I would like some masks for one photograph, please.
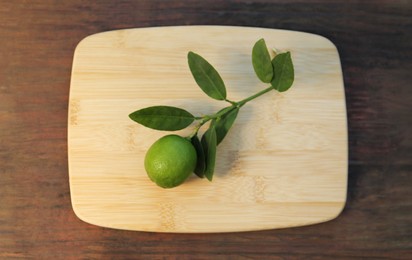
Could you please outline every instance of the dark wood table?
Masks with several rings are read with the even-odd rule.
[[[107,1],[54,0],[12,1],[0,0],[0,252],[0,259],[20,258],[49,259],[124,259],[138,258],[159,259],[230,259],[356,259],[371,258],[412,259],[412,35],[412,1],[272,1],[268,0],[250,1],[193,1]],[[113,230],[87,224],[77,218],[71,208],[67,158],[67,114],[71,67],[74,49],[80,40],[90,34],[115,29],[175,25],[200,25],[198,24],[252,26],[303,31],[323,35],[336,44],[341,56],[346,94],[349,131],[349,177],[347,204],[342,214],[336,219],[326,223],[296,228],[250,232],[215,234],[172,234]]]

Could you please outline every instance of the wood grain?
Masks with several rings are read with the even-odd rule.
[[[119,30],[91,35],[82,40],[75,50],[70,90],[68,138],[70,187],[73,207],[77,215],[86,222],[107,227],[132,230],[166,232],[230,232],[292,227],[317,223],[334,219],[342,210],[346,201],[348,151],[345,98],[339,55],[334,45],[324,37],[300,32],[246,27],[214,26],[171,26],[152,28]],[[272,92],[242,109],[232,130],[219,148],[215,177],[211,184],[194,177],[180,187],[170,190],[162,190],[149,180],[143,167],[145,153],[152,143],[162,136],[170,133],[155,131],[137,125],[126,116],[135,110],[150,106],[167,105],[181,107],[198,115],[214,113],[227,105],[210,99],[196,85],[187,66],[187,52],[193,51],[204,56],[219,70],[227,85],[230,99],[241,100],[265,88],[255,75],[251,63],[251,50],[255,42],[261,38],[278,49],[291,51],[296,75],[293,89],[284,93]],[[189,128],[179,132],[184,136],[193,131]],[[214,38],[214,44],[203,42],[204,38]],[[169,39],[166,46],[163,39]]]
[[[408,1],[270,1],[266,0],[252,1],[235,0],[201,1],[101,1],[97,2],[44,0],[22,1],[0,1],[0,173],[0,259],[47,259],[194,259],[354,259],[409,259],[412,254],[412,165],[411,110],[412,96],[410,83],[412,35],[412,4]],[[347,204],[342,214],[336,219],[326,223],[298,228],[221,234],[172,234],[124,231],[102,228],[82,222],[74,215],[70,201],[67,156],[67,120],[70,80],[74,49],[80,40],[91,34],[109,30],[170,25],[192,25],[196,24],[252,26],[303,31],[325,36],[336,44],[342,61],[348,115],[349,143],[349,175]]]

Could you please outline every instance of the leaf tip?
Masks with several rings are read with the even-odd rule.
[[[134,114],[137,112],[135,111],[133,112],[128,115],[129,119],[131,119],[131,120],[136,122],[135,117],[134,119]]]

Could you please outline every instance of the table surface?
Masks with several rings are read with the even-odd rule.
[[[8,1],[0,0],[0,173],[0,259],[19,258],[52,259],[94,259],[117,258],[183,259],[195,257],[202,259],[301,259],[338,259],[381,258],[408,259],[412,254],[412,90],[411,82],[412,62],[412,1],[271,1],[267,0],[251,1],[179,1],[101,1],[93,3],[78,0],[68,1]],[[199,24],[248,26],[297,30],[323,35],[336,44],[341,57],[347,105],[349,141],[349,172],[347,205],[338,218],[323,224],[287,229],[217,234],[179,234],[121,231],[94,226],[80,221],[71,208],[67,159],[67,119],[68,99],[73,52],[79,41],[90,34],[116,29],[176,25],[201,25]]]

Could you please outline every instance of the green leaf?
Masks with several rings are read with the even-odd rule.
[[[172,131],[184,129],[188,126],[193,122],[195,118],[192,114],[185,110],[180,108],[168,106],[152,106],[154,107],[149,107],[138,110],[130,114],[129,117],[134,121],[147,127],[158,130]]]
[[[217,120],[216,123],[215,127],[217,139],[217,145],[219,145],[223,140],[226,135],[233,124],[237,116],[239,111],[239,107],[234,107],[236,108],[228,107],[233,109],[224,114],[220,117],[220,120]]]
[[[217,144],[215,127],[214,120],[213,120],[209,128],[204,134],[202,137],[201,143],[203,147],[206,160],[206,168],[204,174],[209,181],[212,181],[213,176],[215,167],[216,157],[216,148]]]
[[[273,77],[273,68],[270,55],[269,53],[265,42],[264,39],[259,39],[255,44],[252,50],[252,61],[253,67],[257,76],[262,82],[267,83],[271,82],[271,81]]]
[[[191,138],[191,142],[193,145],[196,151],[197,155],[197,162],[196,167],[194,171],[197,176],[203,179],[206,168],[206,163],[204,151],[201,143],[197,135],[196,135]]]
[[[226,100],[226,89],[223,80],[213,66],[202,57],[196,53],[190,52],[188,54],[188,63],[192,74],[195,80],[202,90],[210,97],[214,99],[221,100]]]
[[[287,53],[283,53],[276,55],[272,62],[274,69],[274,77],[271,83],[274,89],[278,90],[279,92],[283,92],[288,90],[292,85],[294,80],[294,69],[291,57],[290,52],[285,52]]]

